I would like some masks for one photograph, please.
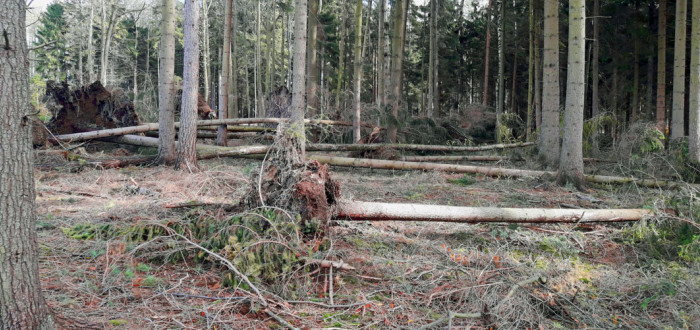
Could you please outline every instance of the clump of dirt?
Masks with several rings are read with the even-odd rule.
[[[111,92],[104,88],[101,82],[97,81],[89,85],[72,90],[66,82],[60,82],[48,81],[46,89],[47,107],[51,113],[52,119],[47,125],[48,129],[55,134],[65,134],[90,131],[102,129],[132,126],[138,125],[140,121],[132,103],[123,91],[116,89]]]
[[[394,160],[399,159],[401,155],[397,150],[389,148],[383,147],[378,148],[380,149],[373,150],[355,151],[350,153],[349,157],[357,158],[374,159],[381,159]],[[381,127],[374,127],[371,133],[365,137],[358,141],[358,144],[377,144],[385,142],[384,133]]]
[[[197,113],[199,118],[204,120],[211,119],[216,119],[217,117],[216,112],[210,108],[205,99],[202,95],[198,93],[197,106]],[[182,89],[180,89],[176,92],[175,107],[176,121],[178,121],[180,117],[181,109],[182,101],[181,103],[182,95]]]
[[[246,209],[268,206],[273,206],[301,216],[302,228],[308,221],[313,219],[320,220],[324,226],[333,215],[334,207],[340,197],[340,186],[338,182],[332,179],[329,173],[329,166],[315,161],[304,161],[302,156],[298,153],[299,147],[295,141],[299,140],[278,132],[275,143],[272,150],[262,165],[262,170],[258,173],[253,173],[250,189],[241,202]],[[280,130],[284,129],[280,124]]]

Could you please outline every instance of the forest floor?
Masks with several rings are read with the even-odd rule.
[[[301,267],[285,279],[290,287],[295,280],[303,290],[267,290],[265,284],[257,284],[268,297],[275,297],[274,314],[299,328],[418,328],[457,312],[450,325],[456,328],[697,328],[700,324],[700,262],[681,259],[675,250],[659,248],[644,239],[665,220],[651,219],[638,223],[599,225],[532,225],[333,221],[326,233],[325,249],[310,251],[315,259],[342,260],[355,270],[336,270],[330,286],[327,268],[309,275]],[[129,227],[138,223],[164,223],[184,218],[188,213],[223,218],[231,215],[218,205],[235,204],[249,186],[250,172],[259,169],[259,160],[226,159],[201,162],[204,171],[189,175],[166,167],[107,169],[85,169],[76,173],[60,169],[36,169],[36,183],[41,277],[45,297],[55,313],[103,328],[129,328],[255,329],[283,327],[256,303],[236,298],[241,293],[221,283],[225,267],[216,262],[194,262],[192,258],[164,263],[136,252],[156,239],[132,244],[120,237],[79,239],[66,234],[67,229],[86,224],[110,224]],[[355,200],[469,206],[564,208],[627,208],[658,207],[683,193],[630,186],[593,186],[585,193],[538,178],[502,179],[430,172],[351,169],[333,168],[332,174],[341,184],[342,197]],[[482,165],[524,168],[536,163],[531,161]],[[600,171],[615,172],[616,164],[599,163]],[[202,206],[172,207],[195,202]]]

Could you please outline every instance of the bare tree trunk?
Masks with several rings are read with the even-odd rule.
[[[231,25],[233,0],[225,0],[224,18],[223,49],[221,63],[222,67],[220,91],[221,99],[219,102],[220,106],[218,112],[218,116],[221,120],[227,118],[229,112],[228,108],[229,104],[229,92],[230,58],[231,47],[230,43],[231,39]],[[217,145],[223,146],[227,146],[227,129],[225,124],[218,127],[217,136]]]
[[[255,91],[256,113],[256,117],[264,117],[265,115],[264,95],[262,90],[261,71],[262,67],[261,52],[261,4],[262,0],[259,0],[257,6],[256,34],[255,55]]]
[[[385,24],[386,0],[379,0],[379,9],[377,50],[377,89],[376,102],[379,110],[382,110],[385,91],[384,90],[384,70],[385,48],[384,26]]]
[[[361,99],[363,66],[362,49],[362,20],[363,0],[357,0],[355,11],[355,34],[354,57],[354,106],[353,129],[354,142],[357,143],[361,138]]]
[[[656,116],[657,127],[664,135],[666,132],[666,53],[666,46],[667,12],[667,0],[660,0],[659,5],[658,45],[657,95]]]
[[[134,20],[135,32],[135,40],[134,38],[135,46],[134,58],[133,69],[133,102],[136,103],[138,98],[138,43],[139,37],[137,21],[138,23],[138,17]]]
[[[319,0],[310,0],[309,7],[308,27],[307,32],[308,37],[307,46],[307,64],[308,76],[306,84],[307,84],[307,93],[309,112],[309,118],[319,114],[318,85],[319,74],[317,45],[318,29]]]
[[[632,123],[637,121],[639,113],[639,82],[640,78],[639,61],[639,54],[641,46],[639,39],[635,39],[634,43],[633,62],[633,79],[632,94],[631,107],[630,122]]]
[[[94,0],[90,0],[90,16],[88,24],[88,39],[87,62],[89,82],[91,83],[95,81],[96,77],[95,78],[94,59],[95,56],[94,51],[93,32],[94,16]]]
[[[485,61],[484,59],[485,66],[484,73],[483,100],[482,105],[487,107],[488,103],[488,98],[489,76],[489,55],[491,35],[490,33],[491,19],[492,15],[491,14],[492,0],[489,0],[489,2],[486,14],[487,14],[486,25],[487,30],[486,34],[485,55]]]
[[[388,140],[395,143],[397,140],[397,134],[399,113],[398,112],[401,102],[401,85],[403,69],[403,63],[404,37],[406,22],[406,9],[410,0],[397,0],[392,7],[393,19],[392,23],[391,50],[391,82],[392,86],[390,96],[392,110],[391,117],[387,134]]]
[[[676,4],[674,60],[673,98],[672,102],[671,125],[671,138],[678,138],[684,136],[685,86],[686,54],[686,46],[687,0],[677,0]]]
[[[437,42],[436,43],[437,35],[437,26],[436,22],[437,10],[437,0],[430,0],[429,29],[430,33],[429,40],[429,54],[428,77],[428,95],[426,116],[430,118],[434,116],[436,105],[437,82],[436,79],[437,76],[435,72],[436,66],[435,62],[437,58],[437,48],[436,50]]]
[[[162,0],[161,36],[159,54],[158,86],[159,108],[159,153],[158,157],[159,163],[169,164],[173,164],[176,159],[174,115],[175,102],[174,69],[174,60],[175,46],[174,33],[175,29],[174,4],[174,0]]]
[[[338,70],[336,76],[337,81],[336,88],[336,107],[341,108],[341,95],[343,87],[344,74],[345,70],[345,46],[346,42],[345,40],[347,33],[346,25],[345,21],[347,9],[346,11],[347,4],[341,2],[342,9],[341,20],[339,48]]]
[[[599,15],[600,17],[600,0],[594,0],[593,17],[593,44],[591,66],[591,116],[595,117],[600,113],[599,107],[600,103],[599,98],[599,66],[600,36],[599,28],[600,22]]]
[[[0,28],[3,32],[4,39],[0,48],[0,85],[4,89],[0,93],[0,113],[3,123],[0,133],[0,177],[0,204],[3,208],[0,212],[0,291],[0,329],[54,329],[55,325],[42,295],[39,276],[35,204],[33,153],[31,142],[31,127],[27,117],[31,115],[28,61],[28,54],[25,23],[26,5],[24,0],[0,1]]]
[[[559,25],[558,0],[544,0],[544,52],[542,116],[542,125],[540,133],[539,150],[540,157],[548,164],[553,165],[558,162],[560,155],[560,130],[559,126],[560,112],[559,61]]]
[[[498,45],[498,89],[496,109],[496,140],[498,143],[502,142],[503,134],[501,124],[501,117],[504,111],[505,89],[505,79],[504,75],[505,59],[504,31],[505,25],[505,0],[499,0],[499,24],[497,29]]]
[[[691,17],[692,23],[691,44],[690,51],[691,57],[690,68],[689,101],[690,123],[689,151],[691,159],[696,162],[700,162],[700,0],[693,0],[692,5],[692,13]]]
[[[533,101],[535,92],[534,87],[534,67],[535,63],[534,56],[535,49],[534,40],[534,0],[529,0],[529,10],[528,14],[529,18],[529,33],[528,56],[528,89],[526,129],[526,140],[531,142],[534,128],[535,117]]]
[[[583,120],[585,88],[585,0],[569,0],[569,27],[568,58],[566,102],[566,107],[564,115],[564,131],[557,183],[562,184],[570,182],[581,189],[584,184],[582,148],[583,128]]]
[[[182,102],[181,109],[181,127],[178,136],[178,154],[176,168],[191,171],[197,171],[197,161],[195,148],[196,142],[196,130],[198,87],[199,59],[199,38],[198,33],[199,21],[199,9],[196,0],[185,0],[184,17],[184,57],[183,80]]]
[[[230,35],[231,50],[230,61],[231,68],[229,74],[229,100],[228,98],[229,105],[227,118],[240,118],[239,109],[240,97],[238,89],[238,76],[239,72],[238,61],[238,53],[236,35],[238,24],[238,13],[235,1],[232,1],[232,27]]]
[[[542,65],[541,46],[540,38],[542,29],[541,28],[541,23],[539,23],[539,5],[535,13],[536,20],[534,38],[534,54],[535,58],[534,75],[534,96],[535,118],[535,130],[540,131],[542,124]]]
[[[298,163],[303,162],[305,155],[305,139],[304,118],[306,107],[305,82],[306,68],[307,18],[307,0],[297,0],[297,4],[295,10],[294,24],[293,75],[291,122],[287,134],[289,134],[293,146],[297,149],[292,153],[297,158],[292,161]]]
[[[202,62],[204,89],[204,94],[206,98],[210,94],[211,82],[210,76],[211,72],[211,66],[210,61],[211,57],[210,52],[209,37],[210,39],[209,26],[209,6],[212,5],[206,1],[208,0],[202,0],[201,10],[202,10],[201,28],[202,30]]]

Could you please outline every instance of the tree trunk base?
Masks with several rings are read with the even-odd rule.
[[[336,204],[340,197],[340,184],[332,179],[329,173],[330,166],[314,160],[304,161],[297,140],[288,134],[278,134],[275,143],[262,164],[262,170],[252,175],[250,190],[242,200],[242,206],[249,209],[259,207],[274,207],[282,209],[292,214],[300,214],[302,227],[311,219],[320,220],[324,226],[334,213]]]

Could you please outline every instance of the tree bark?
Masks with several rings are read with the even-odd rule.
[[[306,67],[307,17],[307,0],[297,0],[294,19],[293,79],[291,119],[290,125],[287,133],[295,149],[292,154],[296,158],[298,153],[298,159],[293,159],[291,163],[298,162],[303,162],[305,155],[305,137],[304,118],[306,107],[305,83]]]
[[[210,77],[211,71],[211,60],[209,40],[210,36],[209,29],[209,7],[212,4],[206,0],[202,0],[201,10],[202,14],[201,24],[202,34],[202,71],[204,87],[204,95],[206,99],[210,95],[211,81]],[[227,0],[224,5],[227,6],[229,1]],[[229,11],[226,8],[225,13]],[[223,27],[227,27],[225,23]]]
[[[488,103],[489,71],[489,55],[491,35],[490,32],[491,19],[492,15],[491,14],[492,0],[489,0],[486,15],[487,15],[486,24],[487,31],[486,32],[485,54],[484,67],[484,73],[483,100],[482,105],[487,107]]]
[[[386,0],[379,0],[379,9],[378,13],[379,17],[378,22],[377,59],[377,91],[376,100],[377,106],[380,111],[382,110],[385,91],[384,90],[384,70],[385,48],[384,26],[385,22]]]
[[[654,211],[646,209],[558,209],[524,208],[470,207],[392,203],[361,202],[357,201],[345,200],[340,202],[340,206],[334,219],[349,221],[418,221],[441,222],[476,223],[568,223],[576,224],[589,223],[637,221],[654,215]]]
[[[504,70],[505,66],[505,44],[504,40],[505,18],[505,0],[499,0],[499,24],[497,29],[498,45],[498,83],[496,111],[496,140],[498,143],[502,142],[503,136],[501,121],[501,117],[504,112],[505,84]]]
[[[233,0],[225,0],[223,42],[223,52],[221,62],[222,67],[220,91],[221,98],[219,102],[220,106],[218,110],[218,118],[222,119],[226,119],[229,112],[228,108],[229,104],[229,82],[230,68],[231,38],[231,25]],[[222,125],[218,128],[216,145],[227,146],[227,129],[226,125]]]
[[[640,77],[639,58],[639,54],[641,46],[639,39],[634,39],[633,64],[633,74],[632,97],[630,111],[630,123],[636,122],[639,116],[639,103],[639,85]]]
[[[183,80],[182,102],[181,109],[181,127],[179,132],[177,161],[176,168],[191,171],[197,171],[197,161],[195,148],[196,140],[197,103],[198,91],[199,55],[199,40],[198,31],[199,9],[195,0],[185,0],[184,39],[184,57]]]
[[[173,164],[176,159],[174,115],[175,102],[174,77],[174,59],[175,47],[174,32],[175,28],[174,7],[174,0],[162,0],[161,36],[159,54],[158,87],[159,113],[159,144],[158,163]]]
[[[353,134],[353,139],[356,144],[361,138],[361,100],[363,65],[362,50],[362,18],[363,0],[356,0],[355,17],[355,34],[354,57],[354,77],[353,75],[354,85],[353,91],[354,101]]]
[[[559,63],[559,27],[558,0],[544,0],[544,52],[542,116],[542,125],[540,134],[539,149],[539,154],[545,163],[553,165],[558,162],[560,154],[560,130],[559,126],[560,110]]]
[[[534,0],[529,0],[529,10],[528,14],[529,18],[529,32],[528,55],[528,87],[526,129],[526,140],[531,142],[533,135],[535,118],[535,114],[533,102],[535,90],[534,89],[534,67],[535,63],[534,56],[535,49],[534,38]]]
[[[599,62],[600,40],[600,35],[599,30],[600,26],[600,0],[594,0],[593,16],[593,44],[591,66],[591,116],[595,117],[600,113],[599,107],[600,103],[599,98]]]
[[[91,83],[95,81],[94,58],[95,57],[94,50],[93,34],[94,34],[93,28],[94,20],[94,1],[90,0],[90,16],[88,24],[88,39],[87,44],[88,42],[87,57],[87,62],[89,82]]]
[[[685,87],[686,53],[686,46],[687,0],[676,0],[676,7],[675,39],[674,52],[674,67],[673,94],[671,118],[671,132],[670,136],[672,139],[684,136]]]
[[[584,183],[582,146],[585,85],[585,0],[569,0],[569,29],[567,82],[566,97],[566,107],[564,115],[564,130],[557,181],[560,185],[571,181],[577,188],[582,188]]]
[[[426,116],[430,118],[434,116],[436,105],[437,81],[436,80],[437,76],[435,72],[436,66],[435,62],[437,58],[437,48],[436,50],[437,42],[436,43],[437,35],[437,26],[436,22],[437,10],[437,0],[430,0],[429,29],[430,33],[429,40],[429,56],[428,79],[428,95]]]
[[[319,0],[310,0],[308,5],[309,15],[307,19],[307,33],[308,37],[307,44],[307,67],[308,73],[307,82],[307,99],[309,110],[309,117],[315,117],[319,112],[318,85],[319,76],[317,42],[318,36],[318,28]]]
[[[238,89],[238,59],[237,54],[238,54],[236,33],[238,25],[238,13],[235,1],[232,1],[232,27],[230,35],[230,45],[231,49],[230,62],[231,67],[229,73],[228,104],[229,102],[227,118],[240,118],[239,109],[240,95]]]
[[[391,40],[391,87],[390,99],[392,108],[389,126],[387,133],[388,140],[392,142],[397,142],[397,137],[399,114],[399,108],[401,104],[402,75],[403,73],[403,55],[405,40],[406,14],[409,0],[397,0],[392,7],[393,19],[393,24]]]
[[[31,142],[31,128],[28,117],[34,111],[30,109],[29,65],[26,35],[26,4],[24,0],[0,1],[0,28],[4,36],[0,50],[0,112],[3,127],[0,131],[0,183],[0,204],[3,208],[0,212],[0,291],[0,329],[54,329],[55,325],[42,295],[39,276],[35,204],[33,153]]]
[[[656,116],[657,127],[665,136],[666,132],[666,74],[666,52],[667,6],[667,0],[660,0],[659,5],[658,45],[657,85],[657,93]]]
[[[691,53],[689,95],[690,97],[689,104],[690,124],[689,149],[690,157],[695,163],[700,163],[700,0],[693,0],[692,5],[692,27],[690,55]]]

